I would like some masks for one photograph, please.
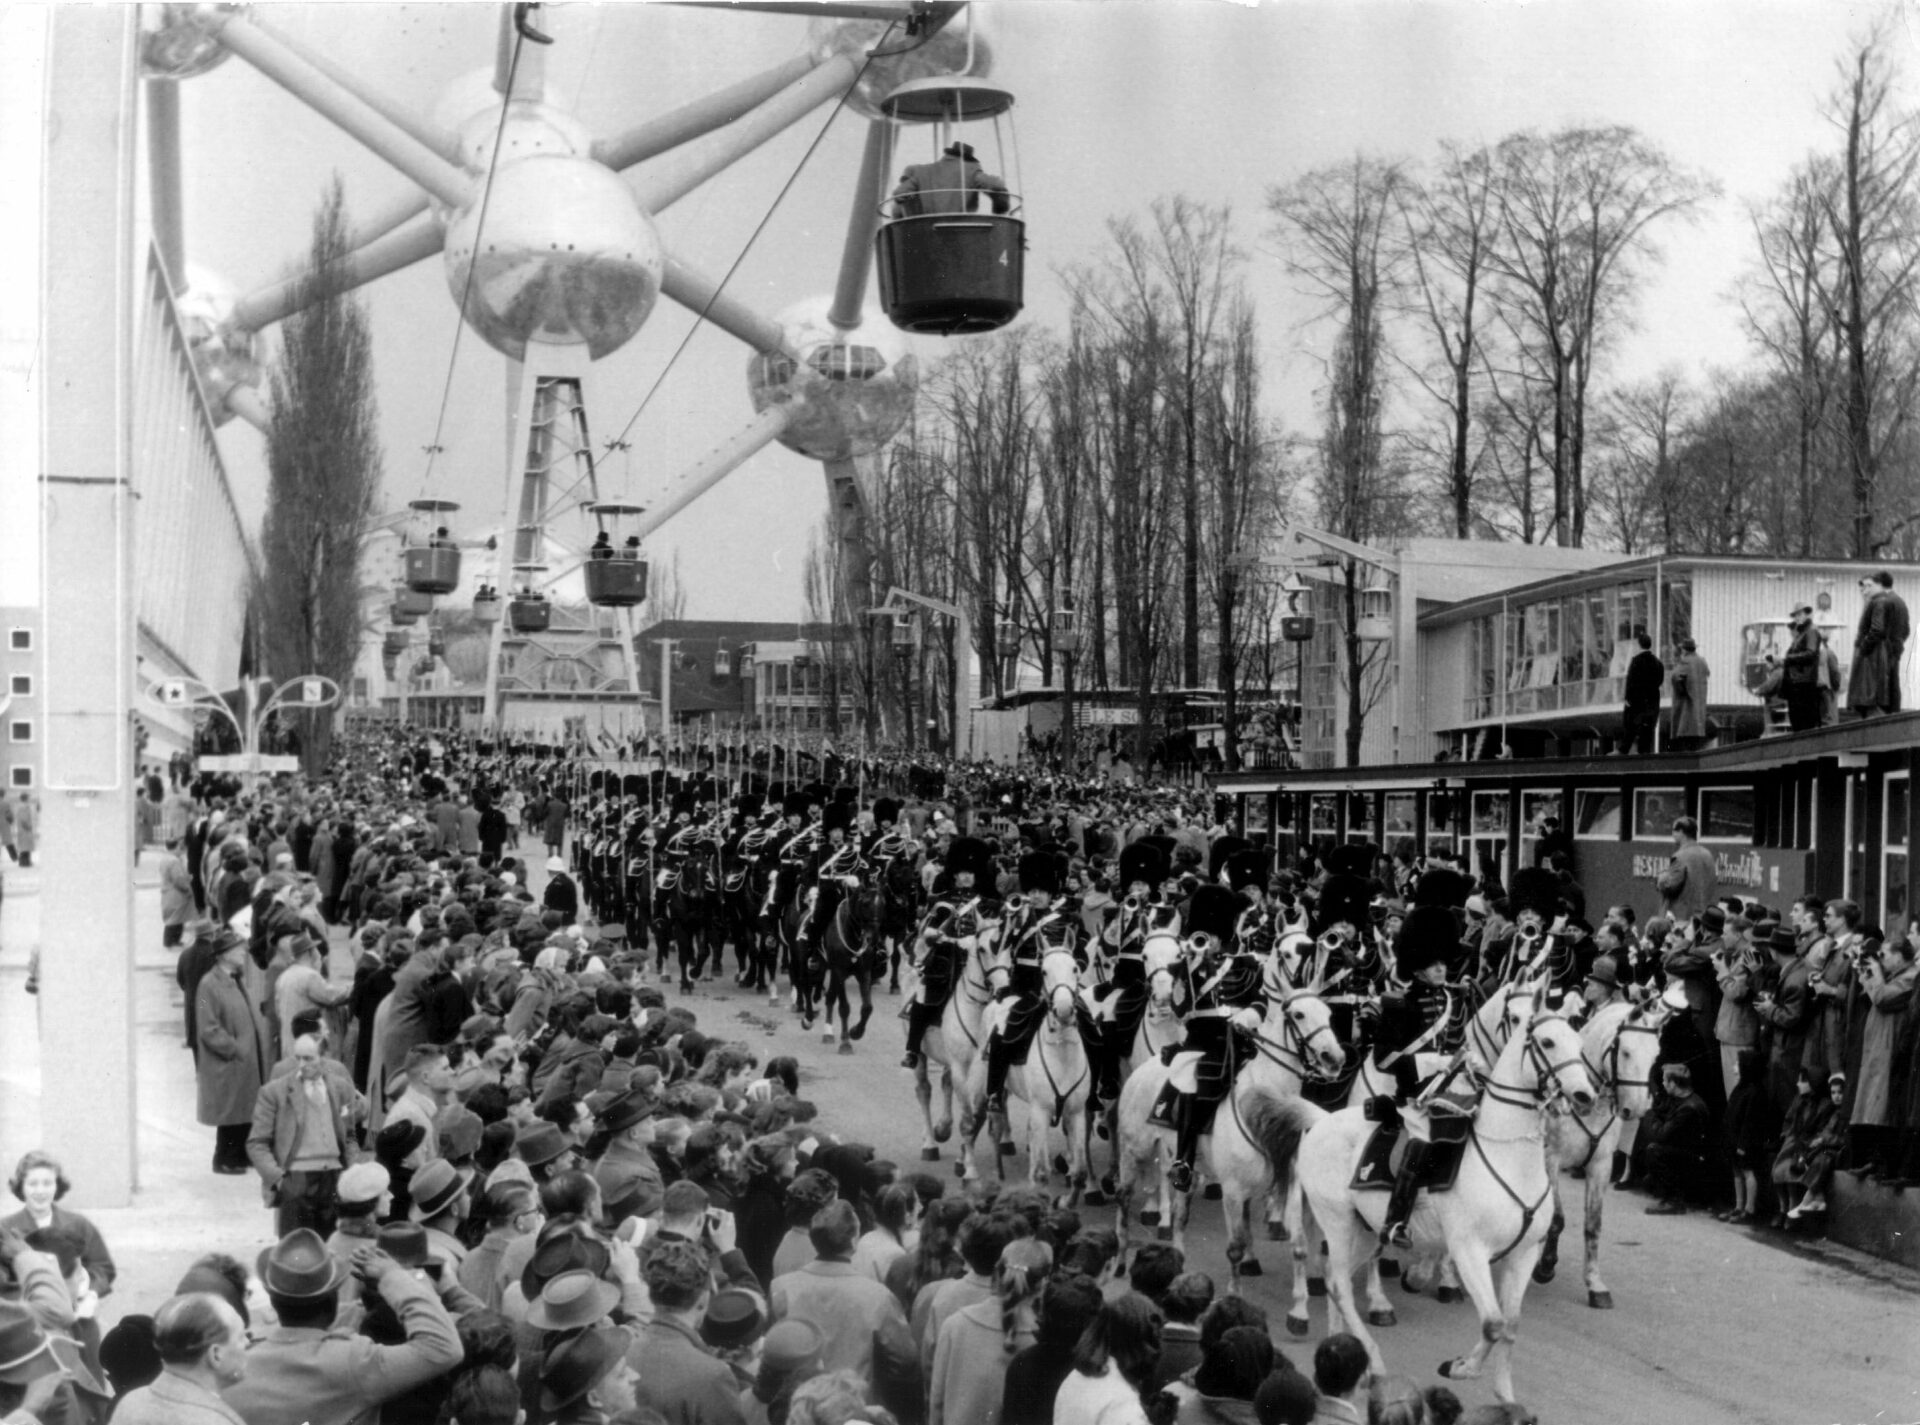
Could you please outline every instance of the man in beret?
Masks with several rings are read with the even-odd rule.
[[[292,1039],[293,1071],[269,1081],[257,1093],[247,1147],[249,1161],[262,1178],[263,1199],[276,1210],[276,1234],[283,1237],[298,1227],[310,1227],[323,1236],[335,1230],[335,1189],[341,1172],[357,1157],[356,1130],[365,1117],[365,1103],[342,1065],[324,1058],[318,1035],[306,1034]]]

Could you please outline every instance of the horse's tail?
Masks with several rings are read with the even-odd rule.
[[[1241,1103],[1241,1113],[1251,1138],[1267,1158],[1274,1172],[1274,1191],[1283,1197],[1290,1192],[1299,1149],[1305,1134],[1328,1115],[1314,1104],[1299,1098],[1283,1098],[1256,1090],[1248,1094]]]

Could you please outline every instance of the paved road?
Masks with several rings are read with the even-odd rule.
[[[1645,1218],[1644,1200],[1629,1194],[1612,1202],[1605,1264],[1618,1309],[1604,1313],[1587,1308],[1576,1269],[1528,1295],[1516,1364],[1517,1388],[1548,1425],[1845,1425],[1920,1419],[1920,1277],[1843,1250],[1787,1247],[1767,1234],[1730,1228],[1703,1218]],[[159,947],[157,895],[150,887],[137,891],[141,1187],[134,1206],[95,1214],[124,1271],[120,1291],[103,1305],[105,1318],[156,1305],[196,1254],[219,1247],[248,1260],[268,1239],[271,1224],[253,1180],[209,1174],[210,1132],[194,1125],[190,1056],[180,1046],[179,1015],[169,996],[170,959]],[[871,1030],[853,1056],[837,1056],[787,1015],[727,986],[704,990],[689,1001],[706,1030],[801,1058],[805,1091],[833,1127],[905,1165],[916,1164],[921,1130],[909,1074],[896,1066],[903,1046],[897,999],[882,992]],[[27,951],[42,935],[37,899],[10,892],[0,912],[0,1167],[40,1138],[36,1002],[21,992]],[[1379,1333],[1390,1371],[1427,1383],[1438,1361],[1462,1353],[1477,1336],[1471,1308],[1410,1296],[1391,1286],[1401,1324]],[[1192,1252],[1197,1268],[1226,1278],[1217,1205],[1198,1204]],[[1280,1323],[1287,1289],[1285,1248],[1261,1243],[1267,1273],[1246,1291]],[[1299,1362],[1326,1327],[1317,1302],[1311,1339],[1283,1346]],[[1483,1384],[1462,1383],[1469,1404],[1492,1398]]]

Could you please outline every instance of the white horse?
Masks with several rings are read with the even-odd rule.
[[[1175,931],[1163,928],[1152,931],[1142,940],[1141,955],[1148,998],[1139,1023],[1118,1065],[1121,1085],[1142,1064],[1159,1058],[1163,1050],[1180,1042],[1184,1036],[1185,980],[1175,973],[1184,955]],[[1105,1106],[1103,1134],[1115,1143],[1113,1173],[1104,1186],[1112,1187],[1119,1170],[1120,1105],[1118,1098]],[[1171,1202],[1164,1174],[1160,1174],[1156,1207],[1142,1211],[1141,1220],[1149,1226],[1171,1221]],[[1083,997],[1095,1019],[1111,1026],[1114,999],[1101,1000],[1089,993]]]
[[[1296,1101],[1307,1077],[1338,1075],[1346,1055],[1333,1033],[1329,1008],[1311,988],[1273,996],[1259,1029],[1246,1037],[1254,1052],[1239,1065],[1226,1099],[1216,1108],[1210,1131],[1201,1140],[1196,1163],[1220,1186],[1228,1231],[1229,1291],[1238,1291],[1242,1262],[1249,1250],[1251,1210],[1277,1189],[1285,1195],[1298,1136],[1290,1136],[1277,1112],[1282,1104]],[[1177,1059],[1171,1068],[1157,1056],[1140,1063],[1127,1078],[1118,1108],[1116,1222],[1123,1249],[1128,1239],[1129,1210],[1136,1180],[1148,1172],[1160,1179],[1160,1192],[1167,1192],[1161,1162],[1175,1150],[1174,1133],[1148,1121],[1167,1081],[1191,1066]],[[1172,1242],[1184,1252],[1191,1193],[1179,1195],[1172,1217]]]
[[[962,1116],[957,1173],[966,1180],[978,1176],[973,1161],[973,1144],[980,1123],[967,1114],[965,1086],[976,1059],[984,1058],[986,1010],[994,1003],[989,968],[1000,927],[999,921],[977,921],[965,906],[957,915],[967,917],[961,928],[972,927],[972,934],[960,937],[964,954],[939,1025],[929,1026],[922,1040],[920,1061],[915,1071],[915,1090],[926,1126],[920,1158],[935,1162],[953,1130],[955,1089],[960,1089]],[[932,1108],[933,1089],[932,1070],[936,1063],[940,1068],[941,1112],[936,1120]]]
[[[1625,1123],[1646,1114],[1651,1105],[1650,1077],[1659,1053],[1659,1034],[1668,1012],[1650,995],[1647,1003],[1624,1001],[1603,1005],[1580,1028],[1583,1057],[1601,1093],[1596,1103],[1583,1114],[1557,1106],[1549,1116],[1546,1143],[1549,1174],[1554,1186],[1554,1213],[1542,1253],[1532,1273],[1535,1283],[1551,1283],[1557,1269],[1559,1236],[1565,1224],[1559,1175],[1562,1168],[1571,1167],[1584,1172],[1584,1277],[1589,1307],[1611,1309],[1614,1301],[1599,1272],[1599,1244],[1613,1153]]]
[[[1442,1364],[1440,1373],[1451,1378],[1477,1378],[1490,1355],[1496,1396],[1513,1401],[1511,1357],[1524,1295],[1548,1227],[1551,1189],[1543,1146],[1545,1104],[1563,1094],[1582,1112],[1594,1105],[1597,1092],[1581,1056],[1579,1037],[1564,1017],[1534,1010],[1528,995],[1526,1028],[1509,1039],[1487,1079],[1455,1185],[1444,1194],[1421,1194],[1409,1224],[1416,1251],[1428,1258],[1447,1252],[1480,1317],[1480,1341],[1467,1355]],[[1331,1328],[1349,1330],[1363,1342],[1376,1372],[1385,1369],[1376,1343],[1355,1308],[1351,1275],[1375,1254],[1388,1194],[1378,1190],[1354,1191],[1350,1185],[1373,1126],[1354,1108],[1328,1116],[1307,1107],[1312,1121],[1299,1148],[1299,1171],[1309,1204],[1328,1237]]]
[[[1009,1066],[1007,1082],[1009,1093],[1027,1104],[1028,1178],[1036,1186],[1048,1182],[1050,1160],[1050,1131],[1057,1126],[1066,1138],[1068,1192],[1061,1205],[1077,1205],[1088,1181],[1088,1107],[1092,1092],[1092,1068],[1080,1030],[1080,966],[1071,948],[1049,949],[1042,958],[1043,1018],[1028,1049],[1026,1064]],[[987,1053],[977,1053],[966,1080],[963,1114],[993,1119],[989,1136],[996,1141],[1009,1136],[1003,1115],[986,1110]],[[988,1025],[1003,1023],[1004,1009],[998,1007],[987,1016]],[[1005,974],[1005,965],[992,966],[993,975]],[[997,1166],[1004,1177],[1004,1159],[997,1159]]]

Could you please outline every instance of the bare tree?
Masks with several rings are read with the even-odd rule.
[[[1507,137],[1494,149],[1493,168],[1501,239],[1490,251],[1496,301],[1519,360],[1512,374],[1545,387],[1550,398],[1549,451],[1553,481],[1553,524],[1557,543],[1576,547],[1584,543],[1588,510],[1584,474],[1588,393],[1605,334],[1626,325],[1640,273],[1658,254],[1650,238],[1653,226],[1668,217],[1690,217],[1719,189],[1712,179],[1686,172],[1629,126],[1564,129],[1545,137],[1528,131]]]
[[[279,681],[314,672],[344,683],[349,679],[361,637],[360,590],[361,538],[383,476],[369,327],[364,306],[352,297],[338,266],[352,246],[341,181],[334,178],[315,217],[308,265],[303,279],[312,294],[283,325],[280,358],[271,375],[272,417],[267,436],[269,491],[262,540],[262,601],[266,668]],[[303,742],[309,767],[324,765],[331,724],[315,718]]]
[[[1603,532],[1627,555],[1645,551],[1655,542],[1669,552],[1683,552],[1689,548],[1681,536],[1687,493],[1675,477],[1673,463],[1676,450],[1683,440],[1692,397],[1679,371],[1669,369],[1646,381],[1629,384],[1610,393],[1601,406],[1606,438],[1597,443],[1607,454],[1595,483],[1594,504]]]

